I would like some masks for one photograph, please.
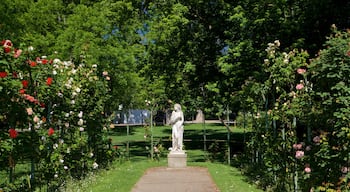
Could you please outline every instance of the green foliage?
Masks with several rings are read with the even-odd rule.
[[[248,174],[254,172],[253,176],[265,190],[280,191],[294,191],[298,190],[307,191],[311,190],[324,191],[349,190],[347,185],[349,156],[348,142],[349,136],[349,113],[348,109],[349,93],[348,83],[349,69],[349,32],[334,31],[334,33],[325,44],[326,48],[320,52],[318,57],[311,60],[310,65],[307,61],[308,55],[305,51],[294,50],[287,53],[281,53],[278,49],[280,42],[270,43],[267,49],[268,58],[264,60],[264,71],[267,79],[261,84],[254,81],[247,81],[241,97],[245,99],[243,104],[257,114],[257,119],[253,120],[254,135],[248,144],[247,165]]]
[[[31,190],[46,183],[51,190],[56,189],[69,175],[78,178],[83,176],[89,171],[106,166],[115,157],[115,151],[111,149],[111,142],[106,136],[106,131],[111,121],[104,113],[104,105],[109,98],[107,82],[109,78],[108,73],[100,74],[97,65],[88,63],[83,59],[76,64],[69,61],[61,61],[57,58],[35,57],[36,53],[33,48],[18,49],[14,47],[10,41],[6,40],[1,43],[0,56],[1,63],[0,70],[0,85],[1,89],[0,94],[5,96],[1,98],[1,122],[0,147],[1,155],[0,162],[1,170],[9,170],[9,181],[4,180],[0,185],[5,188],[9,187],[15,191],[22,191],[22,187]],[[29,177],[29,181],[20,182],[13,175],[16,164],[24,161],[31,161],[31,173],[25,173],[24,177]]]

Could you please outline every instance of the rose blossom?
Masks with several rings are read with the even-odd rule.
[[[297,159],[301,159],[304,155],[304,151],[298,150],[297,152],[296,150],[295,156]]]
[[[13,128],[9,129],[9,134],[12,139],[14,139],[18,136],[18,132]]]
[[[349,171],[349,168],[348,167],[344,167],[344,165],[341,169],[341,171],[344,175],[345,174]]]
[[[46,81],[46,83],[49,87],[52,83],[53,79],[52,77],[48,77]]]
[[[300,74],[304,74],[306,71],[306,69],[299,68],[298,70],[297,68],[297,73]]]
[[[17,58],[21,55],[22,51],[21,49],[15,49],[14,58]]]
[[[320,143],[321,139],[319,136],[316,136],[313,138],[313,142],[317,144]]]
[[[5,71],[1,71],[0,74],[0,78],[5,78],[7,76],[7,72]]]
[[[297,90],[300,90],[304,88],[304,85],[302,84],[297,84],[296,87]]]
[[[54,129],[53,128],[49,128],[48,132],[48,136],[52,136],[54,133]]]
[[[41,120],[36,116],[33,118],[33,120],[36,124],[37,123]]]
[[[293,148],[296,150],[298,150],[302,149],[302,144],[293,144]]]
[[[32,108],[27,108],[26,110],[28,115],[32,115],[33,113],[33,112]]]
[[[307,166],[308,167],[305,167],[304,171],[307,173],[311,173],[311,168]]]

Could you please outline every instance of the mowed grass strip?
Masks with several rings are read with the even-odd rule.
[[[158,162],[156,161],[145,160],[145,161],[132,162],[116,163],[108,170],[98,172],[80,181],[72,180],[67,182],[64,191],[67,192],[75,192],[79,191],[90,192],[130,192],[133,187],[143,175],[147,169],[153,167],[166,166],[166,161],[164,160]],[[206,167],[221,192],[264,192],[256,188],[245,180],[245,177],[241,175],[240,171],[233,167],[222,164],[206,162],[197,162],[193,163],[189,163],[188,166],[195,166]]]

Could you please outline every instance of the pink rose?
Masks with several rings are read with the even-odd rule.
[[[304,171],[306,172],[304,173],[311,173],[311,168],[309,167],[305,167]]]
[[[319,136],[316,136],[313,138],[313,142],[317,144],[320,143],[321,139]]]
[[[300,74],[304,74],[306,71],[306,69],[299,68],[298,70],[297,68],[297,73]]]
[[[297,151],[296,152],[295,156],[297,159],[301,159],[304,155],[304,151],[299,150]]]
[[[21,55],[22,51],[21,49],[15,49],[14,58],[17,58]]]
[[[297,84],[296,87],[297,90],[300,90],[304,88],[304,85],[302,84]]]
[[[32,115],[33,113],[33,112],[32,108],[27,108],[26,110],[28,115]]]

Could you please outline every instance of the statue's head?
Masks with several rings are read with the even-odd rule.
[[[181,105],[176,103],[174,106],[175,111],[181,111]]]

